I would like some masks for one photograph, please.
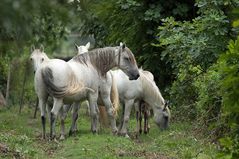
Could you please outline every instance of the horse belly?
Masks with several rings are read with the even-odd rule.
[[[78,102],[83,101],[86,99],[87,99],[87,92],[86,91],[84,92],[78,93],[70,96],[64,97],[63,102],[66,104],[70,104],[74,102]]]

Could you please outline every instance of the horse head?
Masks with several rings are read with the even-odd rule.
[[[161,130],[164,130],[168,128],[169,126],[170,117],[171,117],[170,111],[168,103],[170,102],[166,101],[163,106],[164,107],[158,107],[155,112],[155,109],[154,111],[154,115],[155,123],[159,126]]]
[[[130,49],[128,47],[127,48],[125,44],[121,43],[120,44],[118,51],[119,52],[118,55],[118,66],[129,78],[129,80],[136,80],[140,77],[138,67],[134,56]]]
[[[76,43],[75,46],[77,50],[78,54],[80,54],[88,52],[88,51],[90,47],[90,42],[89,42],[85,45],[78,46]]]
[[[31,52],[30,59],[32,63],[34,71],[35,74],[36,71],[45,60],[49,59],[45,53],[44,52],[44,47],[41,45],[39,49],[36,49],[35,46],[31,46]]]

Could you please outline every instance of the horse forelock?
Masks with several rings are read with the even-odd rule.
[[[74,60],[83,64],[90,64],[96,68],[96,69],[100,74],[105,76],[106,72],[113,66],[115,65],[115,60],[116,56],[115,49],[117,48],[113,47],[107,47],[105,48],[100,48],[89,51],[89,52],[77,55],[73,58]]]
[[[143,90],[144,95],[150,96],[151,97],[153,101],[160,102],[160,105],[162,109],[165,103],[164,98],[162,96],[160,91],[154,82],[145,75],[144,74],[141,70],[140,73],[140,79],[142,84]]]
[[[31,57],[38,56],[42,56],[46,59],[50,59],[49,58],[45,52],[41,52],[41,50],[40,49],[36,49],[31,53]]]

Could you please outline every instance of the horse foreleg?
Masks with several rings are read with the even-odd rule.
[[[107,111],[108,117],[110,121],[112,130],[112,133],[115,134],[119,131],[118,130],[116,126],[116,122],[113,111],[113,106],[110,100],[110,96],[106,96],[108,97],[102,97],[103,102],[105,105]]]
[[[147,130],[148,126],[148,116],[147,111],[145,105],[144,107],[144,134],[147,134],[148,132],[148,128]]]
[[[150,111],[148,107],[147,109],[147,132],[149,133],[150,128],[149,119],[150,115]]]
[[[136,116],[136,139],[139,135],[139,102],[137,102],[133,105],[135,106]]]
[[[51,119],[50,126],[50,139],[54,139],[55,137],[55,126],[56,118],[60,109],[62,108],[63,104],[63,100],[61,99],[54,98],[54,102],[53,107],[51,111],[51,117],[50,121]]]
[[[143,105],[141,101],[140,103],[139,106],[139,132],[141,135],[142,131],[142,109]]]
[[[123,102],[122,107],[122,113],[120,117],[120,122],[118,128],[118,132],[121,132],[122,127],[123,123],[124,119],[123,121],[124,117],[125,105]]]
[[[124,119],[121,131],[120,130],[120,134],[125,135],[127,137],[128,137],[127,132],[127,127],[129,122],[131,110],[134,103],[134,100],[126,100],[125,102],[125,106]]]
[[[46,137],[46,127],[45,129],[46,121],[45,112],[46,108],[46,104],[47,98],[39,98],[39,107],[41,112],[41,116],[42,130],[42,138],[45,139]]]
[[[71,127],[69,131],[69,136],[70,136],[75,133],[77,132],[77,126],[78,112],[80,107],[80,103],[76,102],[78,103],[73,103],[72,116],[72,122]]]

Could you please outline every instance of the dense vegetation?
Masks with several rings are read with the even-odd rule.
[[[46,52],[50,55],[65,56],[74,55],[73,42],[85,44],[89,40],[97,47],[118,45],[120,41],[126,42],[127,46],[131,49],[136,56],[138,65],[152,72],[155,76],[156,81],[165,98],[170,100],[174,120],[185,121],[193,121],[200,132],[211,138],[211,142],[215,142],[220,145],[220,153],[217,157],[238,158],[239,156],[239,74],[239,18],[239,0],[197,0],[193,1],[173,0],[166,1],[162,0],[103,0],[99,1],[95,0],[68,1],[60,0],[43,1],[11,0],[1,0],[0,9],[0,90],[5,96],[7,89],[7,80],[9,67],[11,71],[10,94],[8,105],[18,105],[22,103],[29,106],[36,102],[32,81],[33,77],[28,62],[30,44],[40,45],[44,44]]]

